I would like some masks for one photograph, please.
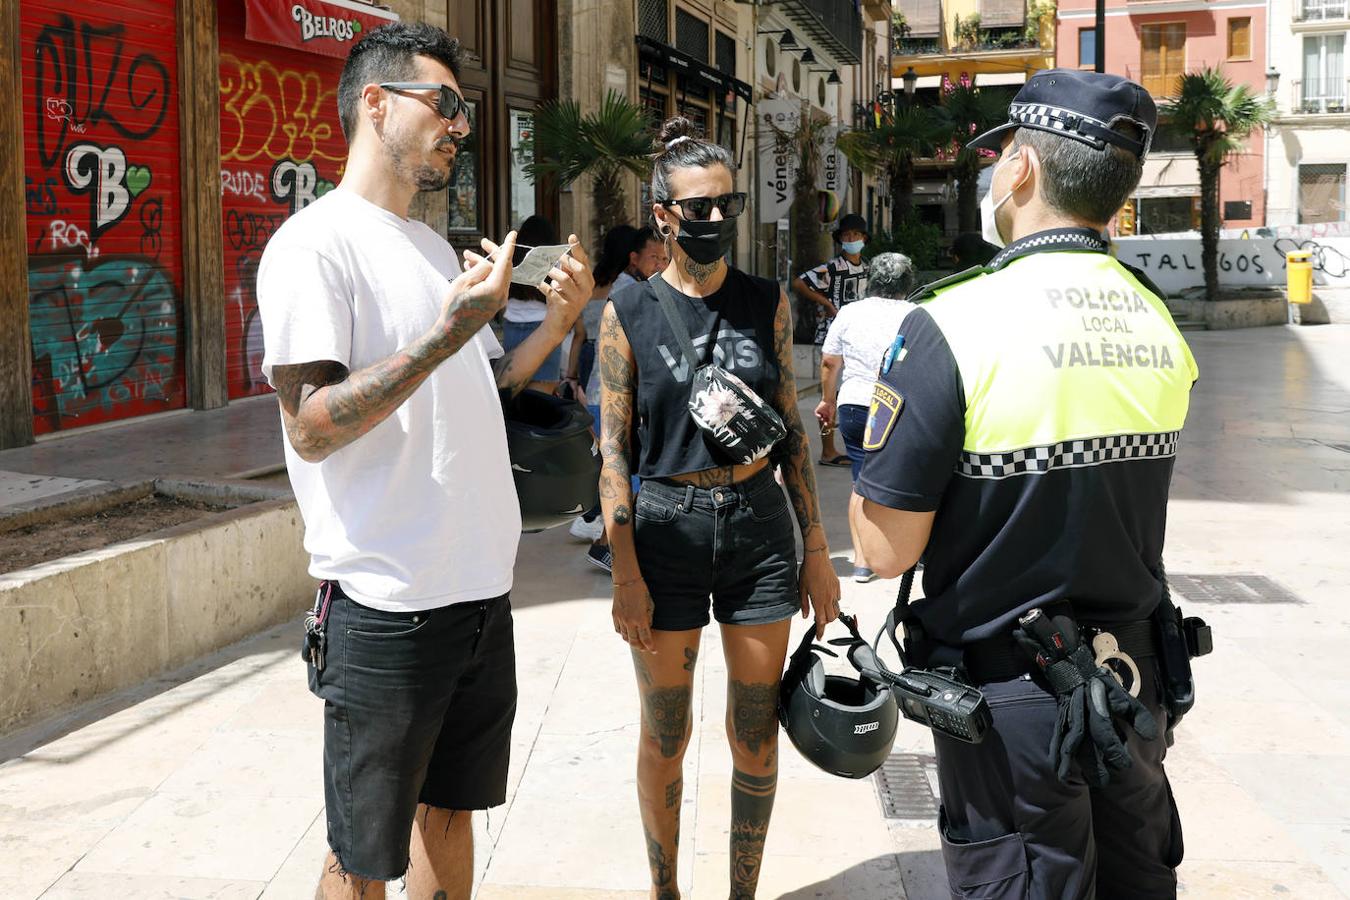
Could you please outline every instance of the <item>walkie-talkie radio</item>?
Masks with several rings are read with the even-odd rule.
[[[970,743],[980,743],[992,724],[992,715],[986,699],[980,691],[945,674],[945,670],[906,669],[887,680],[905,717],[955,739]]]

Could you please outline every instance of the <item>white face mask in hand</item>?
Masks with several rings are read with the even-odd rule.
[[[991,173],[990,188],[981,201],[980,209],[982,228],[982,236],[985,241],[997,247],[1002,248],[1006,246],[1006,242],[999,231],[996,220],[996,211],[1011,197],[1017,186],[1012,187],[997,203],[993,199],[993,182],[999,167],[1005,161],[1000,159]]]

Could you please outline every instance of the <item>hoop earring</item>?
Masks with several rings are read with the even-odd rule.
[[[672,228],[667,224],[661,224],[658,229],[659,233],[664,237],[669,237],[672,232]]]

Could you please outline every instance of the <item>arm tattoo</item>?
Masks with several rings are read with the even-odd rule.
[[[492,366],[498,389],[509,398],[517,395],[527,387],[533,379],[534,373],[517,364],[515,349],[514,348],[492,362]]]
[[[763,775],[754,775],[734,768],[732,783],[732,819],[731,824],[730,899],[735,900],[753,900],[757,887],[766,835],[776,793],[776,771]]]
[[[695,649],[685,647],[683,651],[685,658],[685,662],[682,667],[685,671],[694,672],[698,653]]]
[[[636,381],[634,363],[618,346],[623,336],[613,305],[607,304],[603,313],[598,361],[601,385],[601,436],[600,447],[602,462],[599,490],[602,501],[614,527],[630,526],[632,520],[630,470],[631,438]]]
[[[774,323],[774,348],[779,366],[779,383],[773,399],[773,405],[783,419],[788,433],[775,452],[776,461],[782,465],[784,481],[804,540],[808,532],[822,527],[817,492],[809,446],[797,407],[797,400],[791,343],[792,325],[788,305],[781,296]]]

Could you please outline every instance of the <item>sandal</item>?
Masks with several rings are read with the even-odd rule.
[[[851,467],[851,460],[846,454],[840,454],[828,460],[824,459],[819,460],[819,465],[833,467]]]

